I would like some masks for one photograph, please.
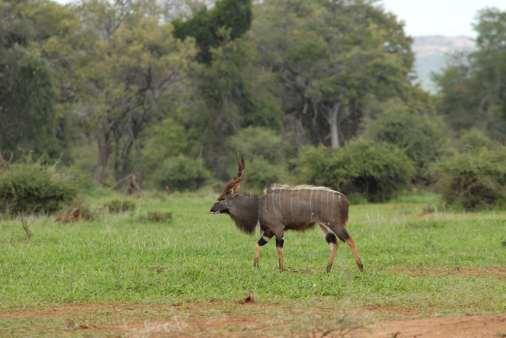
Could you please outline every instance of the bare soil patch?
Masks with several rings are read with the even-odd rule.
[[[506,337],[506,314],[491,316],[462,316],[427,318],[416,318],[420,315],[414,309],[374,306],[349,310],[320,304],[269,304],[254,302],[218,302],[170,304],[72,304],[37,310],[0,311],[0,336],[38,336],[42,334],[49,336],[138,337],[250,337],[254,336],[271,337],[454,337]],[[384,320],[386,316],[397,320]]]
[[[489,337],[493,338],[506,337],[506,315],[499,315],[497,316],[466,316],[437,318],[419,319],[396,321],[387,321],[379,322],[367,328],[354,332],[355,337],[365,337],[390,338],[423,337],[446,338],[454,337],[457,338],[474,338]]]

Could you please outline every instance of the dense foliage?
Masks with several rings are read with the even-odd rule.
[[[506,97],[505,93],[506,81],[503,75],[506,70],[506,55],[504,48],[506,41],[506,12],[493,8],[481,10],[474,27],[477,33],[477,49],[468,55],[456,56],[443,73],[438,75],[436,79],[441,91],[439,109],[452,127],[458,130],[467,129],[474,127],[483,130],[494,139],[501,142],[506,142]]]
[[[247,174],[246,185],[258,191],[262,190],[273,183],[286,182],[289,180],[285,155],[285,151],[286,145],[282,140],[279,134],[270,129],[262,127],[249,127],[242,130],[235,135],[229,138],[228,142],[229,146],[233,153],[240,154],[246,159],[247,167]]]
[[[361,194],[370,201],[386,201],[408,185],[414,173],[413,165],[410,159],[399,149],[389,145],[379,143],[375,144],[364,141],[356,141],[344,148],[336,151],[331,151],[324,148],[307,148],[301,153],[299,161],[300,175],[301,180],[312,184],[329,186],[347,194]]]
[[[471,129],[462,133],[459,138],[457,146],[459,150],[464,152],[475,151],[479,150],[483,148],[491,150],[496,149],[501,145],[491,139],[482,131],[478,129]]]
[[[374,120],[369,123],[366,133],[368,137],[373,141],[386,143],[394,145],[403,150],[406,154],[414,163],[417,170],[417,175],[421,177],[427,177],[429,167],[433,162],[437,161],[446,150],[447,137],[443,122],[438,118],[434,116],[416,114],[403,110],[390,110],[380,115]]]
[[[209,181],[226,181],[235,171],[235,159],[238,152],[247,158],[247,186],[258,190],[273,182],[291,183],[297,172],[306,173],[304,183],[324,184],[367,195],[370,200],[386,199],[406,183],[411,160],[414,171],[413,184],[428,183],[434,176],[431,165],[456,151],[471,151],[477,155],[479,149],[496,149],[506,142],[505,52],[506,13],[495,8],[480,11],[476,21],[477,48],[468,55],[455,55],[444,71],[436,77],[440,92],[433,96],[414,84],[412,40],[406,33],[402,22],[374,0],[294,0],[262,1],[240,0],[188,1],[132,0],[128,1],[82,0],[63,5],[51,0],[0,0],[0,153],[17,162],[27,153],[72,167],[82,179],[113,187],[121,187],[134,174],[142,188],[196,189]],[[299,160],[309,155],[301,149],[320,145],[337,150],[317,164]],[[325,161],[342,157],[339,167],[347,167],[349,181],[336,183],[336,169]],[[391,170],[379,164],[376,154],[384,155],[395,169],[392,176],[382,173]],[[362,161],[367,170],[358,173],[347,161]],[[372,142],[360,150],[354,139],[364,139]],[[386,150],[390,145],[401,156],[396,159]]]
[[[212,59],[211,49],[218,47],[228,38],[235,39],[239,37],[250,29],[252,18],[252,4],[251,0],[223,0],[217,2],[213,9],[208,10],[206,6],[202,6],[191,18],[185,21],[179,20],[174,20],[174,35],[181,40],[190,37],[194,38],[199,48],[199,61],[206,63],[211,63]]]
[[[52,213],[60,209],[75,198],[77,191],[70,177],[52,166],[45,165],[37,163],[19,163],[11,165],[6,169],[0,170],[0,211],[15,214],[46,213]]]
[[[481,148],[477,150],[457,154],[438,164],[435,171],[438,177],[438,187],[441,192],[446,203],[460,207],[462,207],[467,210],[473,210],[485,207],[489,207],[506,202],[506,147],[502,146],[496,150],[489,150],[485,148]]]
[[[57,120],[55,108],[56,95],[49,62],[30,46],[45,40],[50,36],[45,36],[41,31],[39,35],[35,33],[40,19],[26,15],[38,7],[28,2],[0,1],[0,122],[0,150],[18,153],[27,150],[40,154],[44,153],[55,157],[59,156],[58,152],[62,151],[57,138]],[[48,34],[55,34],[51,31],[59,22],[55,22],[52,27],[46,27]],[[51,11],[51,6],[42,4],[47,12]]]
[[[159,166],[154,178],[156,186],[160,189],[169,191],[178,190],[195,190],[203,186],[206,181],[209,177],[209,173],[200,159],[197,160],[189,158],[183,155],[178,156],[165,159]]]

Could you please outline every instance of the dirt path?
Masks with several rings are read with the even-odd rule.
[[[447,338],[453,337],[458,338],[472,338],[491,337],[495,338],[506,337],[506,315],[498,316],[466,316],[437,318],[419,319],[396,321],[385,321],[377,323],[368,328],[354,332],[355,337],[400,338],[413,337],[424,337]]]
[[[0,311],[0,337],[48,336],[53,337],[68,337],[81,336],[104,337],[256,337],[378,337],[392,338],[421,337],[488,337],[495,338],[506,337],[506,314],[485,316],[458,316],[427,318],[419,318],[419,314],[412,310],[372,307],[344,312],[342,309],[315,305],[308,306],[289,304],[243,304],[227,302],[211,302],[209,303],[192,303],[176,305],[160,304],[77,304],[34,310]],[[385,315],[404,319],[398,320],[385,320]]]

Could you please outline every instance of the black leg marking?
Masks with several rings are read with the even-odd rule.
[[[342,242],[346,242],[350,237],[350,236],[345,228],[343,228],[337,231],[337,235]]]
[[[282,238],[276,238],[276,247],[279,248],[283,248],[284,243],[284,239]]]
[[[262,236],[257,242],[255,255],[254,260],[254,264],[253,262],[254,267],[258,267],[259,265],[260,255],[261,251],[261,247],[267,244],[270,239],[271,239],[273,235],[269,233],[265,232],[263,232]]]
[[[335,235],[336,234],[331,233],[327,233],[325,238],[327,242],[327,243],[331,244],[329,243],[337,244],[337,239]]]
[[[257,242],[259,246],[263,246],[267,244],[269,242],[263,237],[262,237],[257,241],[259,242]]]

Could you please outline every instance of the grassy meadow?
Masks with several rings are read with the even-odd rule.
[[[261,333],[265,336],[321,336],[329,334],[340,337],[361,335],[361,330],[376,337],[377,331],[365,328],[383,320],[461,315],[499,315],[491,329],[494,334],[505,334],[501,317],[506,310],[506,211],[491,211],[475,213],[460,213],[437,210],[438,197],[434,195],[407,195],[387,204],[352,204],[350,211],[349,231],[357,243],[366,269],[364,273],[359,272],[348,248],[341,243],[332,274],[325,273],[328,248],[318,228],[304,233],[288,232],[285,236],[286,272],[278,272],[274,243],[269,243],[263,251],[259,270],[251,267],[257,235],[250,237],[238,231],[227,215],[209,215],[209,209],[215,197],[214,193],[203,192],[191,194],[147,194],[128,199],[137,205],[135,210],[117,214],[110,214],[103,205],[122,196],[97,193],[85,200],[95,215],[95,220],[64,224],[55,222],[55,217],[0,218],[0,337],[105,337],[226,336],[247,337]],[[174,218],[169,222],[146,221],[147,212],[171,212]],[[254,295],[254,305],[240,305],[249,294]]]
[[[252,267],[255,242],[258,236],[251,237],[239,232],[227,215],[211,215],[207,212],[215,196],[211,193],[162,195],[150,194],[131,199],[138,206],[134,211],[111,215],[100,206],[113,196],[92,197],[88,200],[97,216],[93,221],[67,224],[56,223],[53,217],[33,217],[25,219],[33,235],[29,240],[22,227],[21,219],[0,219],[0,309],[32,308],[56,304],[79,303],[167,303],[213,301],[238,301],[251,291],[259,302],[317,301],[343,307],[385,306],[409,308],[443,314],[460,313],[498,313],[506,311],[506,284],[504,270],[506,266],[506,212],[455,213],[433,210],[427,213],[427,205],[437,203],[437,197],[431,195],[402,197],[391,203],[351,205],[349,231],[356,241],[365,265],[365,273],[358,272],[348,247],[340,244],[334,270],[329,275],[324,271],[328,249],[319,228],[304,233],[288,232],[285,238],[286,273],[278,273],[274,244],[270,243],[264,248],[259,270]],[[174,219],[168,223],[147,222],[144,217],[147,211],[172,211]]]

